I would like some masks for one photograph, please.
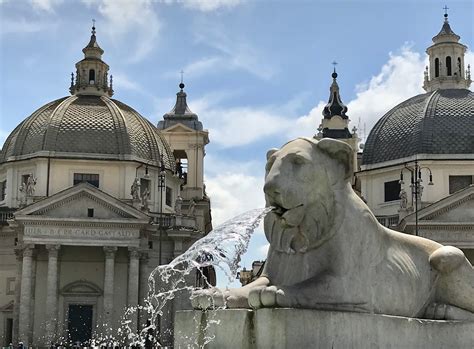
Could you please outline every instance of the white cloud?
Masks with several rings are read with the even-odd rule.
[[[97,7],[98,11],[105,19],[105,25],[100,24],[100,30],[104,30],[105,33],[115,41],[122,43],[127,40],[129,47],[129,60],[132,62],[137,62],[143,59],[154,49],[161,26],[161,24],[156,13],[153,8],[153,0],[82,0],[84,4],[90,7]]]
[[[35,10],[36,9],[43,11],[52,13],[53,11],[54,13],[54,8],[63,2],[63,0],[30,0],[30,2]]]
[[[219,100],[210,95],[197,100],[192,105],[192,109],[205,118],[205,122],[212,133],[213,141],[224,147],[235,147],[250,144],[263,138],[282,134],[282,130],[286,130],[287,139],[303,136],[311,136],[315,134],[322,118],[321,112],[326,102],[321,100],[306,115],[298,116],[294,113],[301,104],[301,100],[291,101],[283,105],[270,105],[257,107],[247,106],[241,106],[226,108],[219,106]],[[366,126],[366,136],[375,123],[389,110],[404,100],[424,92],[422,88],[424,67],[428,64],[426,57],[415,51],[408,45],[404,45],[397,53],[390,53],[388,61],[381,68],[379,73],[371,78],[366,82],[356,86],[356,97],[350,101],[344,99],[344,90],[340,93],[348,106],[348,113],[351,118],[353,125],[358,125],[360,120],[361,127]],[[466,65],[474,62],[474,53],[470,50],[466,55]],[[359,130],[360,136],[363,130]]]
[[[212,201],[212,207],[213,225],[216,226],[235,216],[246,211],[256,208],[264,207],[265,203],[264,201],[263,186],[264,179],[263,170],[264,163],[252,162],[233,162],[228,159],[221,159],[206,155],[206,175],[205,180],[206,186],[206,190]],[[258,176],[254,173],[262,173]]]
[[[276,72],[276,68],[271,64],[272,60],[267,58],[265,54],[257,48],[249,44],[248,38],[241,39],[235,36],[230,37],[225,34],[225,30],[217,25],[207,23],[196,29],[196,41],[200,44],[206,45],[218,51],[219,64],[221,68],[234,69],[239,69],[247,72],[261,79],[268,80],[272,78]]]
[[[260,247],[259,246],[258,252],[260,256],[261,259],[265,259],[268,253],[268,251],[270,244],[268,243],[266,244],[265,244]]]
[[[228,148],[246,145],[265,138],[278,134],[282,134],[285,130],[291,130],[295,129],[295,119],[290,116],[295,115],[295,110],[301,105],[302,101],[299,96],[290,100],[284,104],[272,106],[253,107],[249,106],[223,107],[219,106],[220,102],[227,99],[234,98],[239,94],[238,90],[233,93],[226,93],[221,91],[204,96],[199,99],[188,101],[191,109],[198,114],[212,135],[212,141],[216,143],[223,148]],[[298,125],[304,124],[300,127],[306,127],[304,121],[298,121]],[[296,134],[300,136],[303,134],[292,131],[291,134]]]
[[[224,63],[222,57],[213,56],[211,57],[207,57],[201,58],[187,65],[183,68],[186,78],[202,76],[211,72],[215,72],[225,67],[223,63]],[[179,72],[167,72],[164,77],[171,78],[179,78]]]
[[[424,67],[427,65],[427,58],[418,53],[413,51],[409,45],[403,46],[398,54],[390,53],[389,60],[381,69],[380,73],[370,79],[368,83],[356,86],[357,91],[356,98],[348,103],[348,113],[355,124],[360,117],[362,126],[365,124],[368,132],[378,120],[389,110],[401,102],[418,94],[426,92],[422,88]]]
[[[209,12],[214,11],[220,9],[230,9],[242,3],[242,0],[182,0],[181,3],[186,7],[191,9],[195,9],[204,12]]]
[[[125,74],[119,73],[118,74],[117,72],[113,74],[113,85],[114,89],[118,89],[116,88],[122,89],[140,92],[144,92],[144,88],[140,86],[140,84],[129,79]]]

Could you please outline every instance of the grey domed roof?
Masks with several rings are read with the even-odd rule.
[[[105,96],[80,95],[62,98],[49,103],[40,108],[16,127],[7,139],[0,154],[0,162],[12,161],[35,157],[85,158],[102,159],[131,160],[140,161],[158,165],[162,153],[166,168],[174,170],[175,162],[169,146],[151,123],[130,107],[118,101]]]
[[[364,148],[362,160],[363,165],[373,164],[411,156],[417,154],[474,154],[474,93],[466,89],[440,89],[429,93],[419,95],[409,99],[393,108],[379,120],[371,131]]]

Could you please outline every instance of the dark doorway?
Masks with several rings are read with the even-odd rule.
[[[68,310],[68,330],[70,338],[73,343],[77,342],[84,343],[91,339],[92,333],[92,327],[93,305],[70,304]]]
[[[13,319],[11,318],[7,318],[6,321],[6,325],[5,342],[5,346],[9,346],[13,341]]]

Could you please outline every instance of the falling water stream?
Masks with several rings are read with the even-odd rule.
[[[119,333],[121,337],[126,336],[128,344],[144,347],[159,346],[159,322],[164,313],[166,306],[179,294],[189,294],[195,288],[190,280],[190,276],[194,275],[193,272],[202,272],[202,268],[212,266],[223,271],[230,281],[234,279],[239,267],[241,255],[246,251],[253,232],[258,226],[263,218],[272,208],[251,210],[225,222],[201,239],[197,241],[184,253],[166,265],[160,265],[153,270],[148,279],[149,291],[144,306],[139,307],[141,312],[145,311],[149,320],[148,326],[136,334],[130,329],[127,317],[132,314],[137,312],[137,308],[127,308]],[[201,274],[203,280],[210,286],[206,278]]]

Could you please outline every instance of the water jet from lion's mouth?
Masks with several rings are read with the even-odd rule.
[[[205,267],[212,266],[216,269],[221,270],[227,277],[229,281],[235,280],[235,276],[240,268],[241,255],[246,252],[252,234],[266,214],[275,208],[271,206],[263,209],[255,209],[228,220],[216,228],[207,235],[194,243],[185,253],[177,257],[167,265],[159,265],[149,276],[149,293],[144,306],[138,308],[145,312],[152,323],[145,328],[137,335],[127,329],[126,333],[132,344],[143,346],[147,338],[151,338],[148,332],[156,330],[159,317],[166,315],[167,309],[165,305],[174,298],[177,293],[184,293],[193,291],[195,286],[190,286],[186,279],[194,270],[202,280],[204,288],[212,287],[203,271]],[[213,303],[214,308],[225,308],[225,301],[222,305]],[[153,341],[158,343],[158,336],[153,335]],[[138,310],[137,308],[130,310],[130,314]],[[213,338],[206,338],[205,342],[211,341]]]

